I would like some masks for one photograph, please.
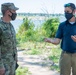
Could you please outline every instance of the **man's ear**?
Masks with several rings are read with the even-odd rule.
[[[5,11],[8,13],[6,14],[12,15],[10,11],[9,10]]]
[[[73,14],[75,14],[76,10],[73,10]]]
[[[76,12],[76,9],[73,11]]]
[[[74,12],[75,12],[76,15],[76,8]]]

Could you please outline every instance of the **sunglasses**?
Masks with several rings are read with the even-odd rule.
[[[72,5],[68,4],[65,4],[64,7],[70,7]]]

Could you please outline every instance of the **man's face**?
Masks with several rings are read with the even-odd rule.
[[[11,20],[15,20],[17,15],[16,10],[7,10],[6,14]]]
[[[16,13],[16,10],[9,10],[10,14],[11,17],[12,13]]]
[[[72,13],[72,9],[69,7],[65,7],[64,12],[67,13]]]
[[[7,10],[6,13],[6,15],[8,15],[12,16],[12,13],[16,13],[16,10]]]
[[[69,7],[65,7],[64,11],[65,17],[69,22],[70,18],[71,20],[73,16],[74,18],[75,12],[75,10],[73,10]]]

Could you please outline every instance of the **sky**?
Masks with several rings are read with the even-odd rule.
[[[17,10],[17,12],[22,13],[22,12],[25,13],[51,13],[49,14],[54,13],[64,13],[64,4],[71,2],[75,4],[76,6],[76,0],[0,0],[0,7],[1,9],[1,4],[4,3],[8,2],[12,2],[16,5],[15,6],[19,8],[19,10]],[[0,10],[0,12],[1,12],[1,11]]]

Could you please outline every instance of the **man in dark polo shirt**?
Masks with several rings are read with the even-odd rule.
[[[56,45],[60,43],[60,39],[61,41],[61,47],[62,51],[60,59],[60,75],[70,75],[72,71],[72,75],[76,75],[76,21],[75,14],[76,8],[74,4],[73,3],[69,3],[64,5],[64,9],[65,17],[67,20],[61,23],[60,24],[57,31],[56,36],[54,39],[49,38],[45,38],[45,42],[50,42],[48,43],[56,44]]]

